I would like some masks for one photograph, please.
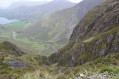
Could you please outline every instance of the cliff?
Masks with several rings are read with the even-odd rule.
[[[119,1],[117,0],[109,0],[97,6],[87,13],[83,18],[77,25],[74,30],[71,36],[69,44],[67,45],[63,48],[58,51],[60,52],[55,53],[49,57],[49,63],[58,63],[59,66],[74,66],[83,64],[89,61],[95,60],[95,59],[104,57],[108,55],[114,54],[119,52],[119,15]]]

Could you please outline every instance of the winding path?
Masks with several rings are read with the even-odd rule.
[[[24,43],[32,44],[43,45],[51,47],[54,51],[58,52],[58,50],[52,45],[48,44],[44,44],[36,42],[27,42],[23,40],[16,38],[17,34],[16,36],[16,32],[12,32],[12,38],[15,40],[20,41]]]

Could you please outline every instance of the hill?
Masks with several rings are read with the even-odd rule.
[[[47,16],[42,18],[40,21],[33,25],[29,27],[25,30],[25,33],[26,35],[31,37],[32,36],[36,38],[37,39],[39,39],[43,37],[41,36],[45,36],[42,38],[44,38],[43,40],[47,38],[57,41],[62,40],[67,40],[65,41],[69,40],[71,34],[74,28],[81,18],[91,9],[98,4],[104,1],[105,0],[85,0],[79,3],[75,6],[71,8],[66,9],[59,11],[58,11],[54,13],[50,16],[49,17]],[[46,35],[43,35],[44,34]]]
[[[9,55],[20,56],[24,54],[26,54],[20,50],[17,46],[9,42],[5,41],[5,42],[0,43],[0,55],[2,53],[6,55]]]
[[[92,9],[82,18],[74,29],[72,34],[70,38],[70,42],[65,47],[61,49],[57,52],[48,57],[44,56],[29,54],[25,54],[15,45],[9,42],[4,42],[0,43],[0,79],[119,79],[119,15],[119,1],[117,0],[109,0],[105,2],[100,4]]]
[[[14,9],[9,8],[0,13],[1,15],[2,16],[14,19],[15,17],[15,19],[28,21],[31,20],[29,21],[34,21],[35,20],[36,21],[42,18],[43,16],[48,15],[56,11],[71,7],[75,5],[75,3],[72,3],[66,0],[54,0],[48,3],[46,2],[45,4],[41,5],[37,6],[39,5],[36,6],[26,6],[29,5],[32,3],[29,3],[28,5],[28,2],[27,3],[27,5],[22,3],[23,5],[19,5],[21,4],[20,3],[16,3],[10,6]],[[17,5],[15,9],[14,6],[16,5]],[[26,5],[24,7],[24,4]],[[35,2],[34,3],[35,5]],[[14,14],[11,14],[12,13]]]

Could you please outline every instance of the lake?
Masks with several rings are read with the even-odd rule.
[[[0,17],[0,24],[6,24],[16,22],[19,20],[10,20],[6,18],[2,17]]]

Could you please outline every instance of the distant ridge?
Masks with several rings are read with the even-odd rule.
[[[63,0],[57,0],[59,1],[55,1],[47,2],[44,4],[37,6],[28,6],[27,7],[25,2],[23,3],[21,3],[22,4],[22,5],[20,5],[20,3],[14,3],[13,5],[12,5],[7,9],[1,12],[0,11],[0,15],[4,17],[13,18],[13,19],[16,18],[19,20],[26,20],[24,21],[35,20],[36,21],[41,19],[43,16],[52,14],[52,13],[56,11],[65,9],[71,7],[75,5],[76,4],[69,1]],[[32,4],[33,5],[33,4],[34,3],[27,2],[27,5],[28,5]],[[44,3],[44,2],[45,1],[41,2]],[[34,4],[36,4],[35,1]],[[25,4],[25,6],[23,5],[23,4]],[[12,8],[15,7],[17,8]],[[19,6],[17,5],[19,5],[21,6]]]

